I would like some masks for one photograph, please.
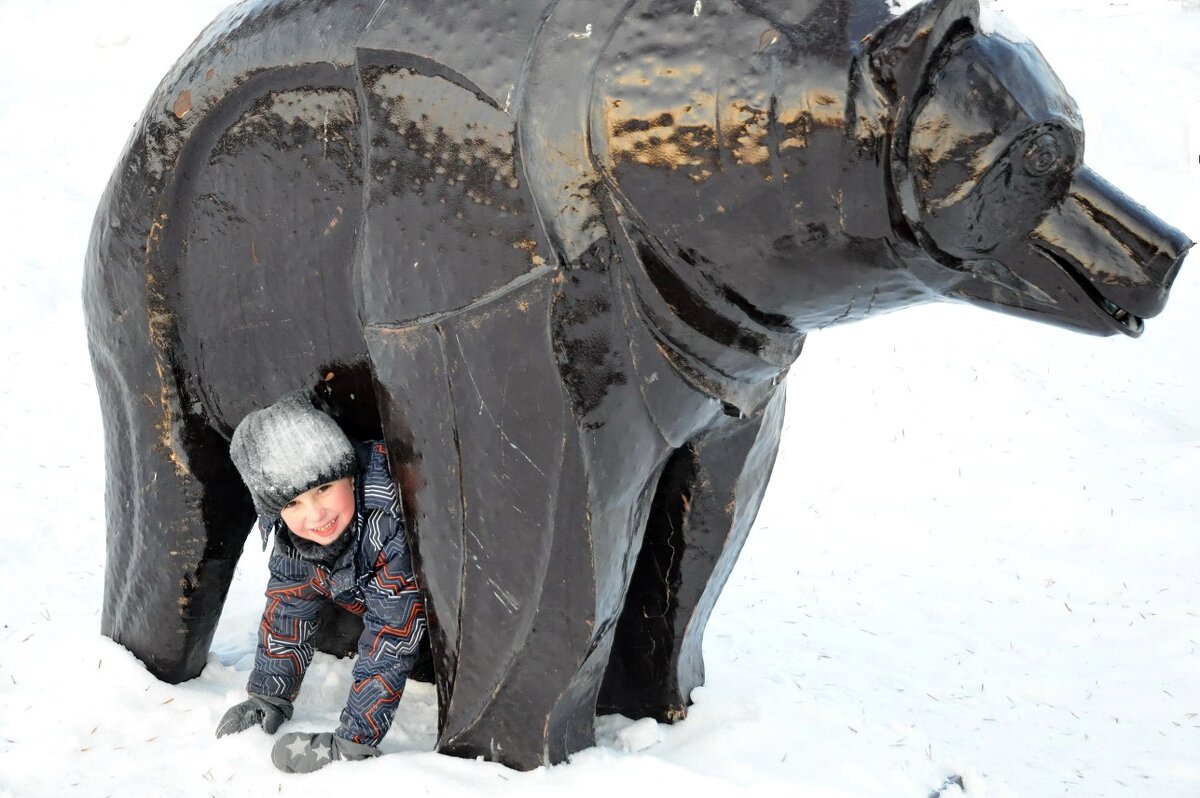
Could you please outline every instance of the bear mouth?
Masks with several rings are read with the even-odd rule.
[[[1140,336],[1144,330],[1144,320],[1105,298],[1101,297],[1101,302],[1100,306],[1119,327],[1121,331],[1132,337]]]
[[[1145,320],[1103,295],[1083,274],[1061,255],[1045,247],[1035,244],[1034,249],[1059,267],[1088,299],[1101,317],[1116,331],[1133,338],[1141,336],[1145,327]]]

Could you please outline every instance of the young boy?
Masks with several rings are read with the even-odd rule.
[[[217,727],[217,737],[259,725],[270,735],[293,713],[293,702],[313,653],[312,639],[321,602],[329,600],[364,617],[364,627],[352,673],[354,682],[334,733],[288,733],[275,744],[271,759],[285,772],[311,772],[336,759],[360,759],[379,755],[377,746],[389,729],[426,625],[423,603],[413,575],[397,489],[388,472],[386,452],[381,443],[353,445],[338,426],[301,392],[248,415],[236,429],[231,442],[231,458],[252,495],[265,545],[273,531],[276,544],[269,561],[270,575],[254,667],[248,683],[249,699],[228,710]]]

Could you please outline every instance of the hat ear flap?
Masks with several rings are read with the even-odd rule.
[[[865,42],[870,68],[878,85],[893,105],[911,105],[913,96],[923,82],[929,66],[935,54],[944,42],[964,31],[978,31],[980,24],[980,11],[979,0],[927,0],[895,18],[883,27],[869,36]]]

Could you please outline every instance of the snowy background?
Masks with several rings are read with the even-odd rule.
[[[958,773],[970,797],[1135,796],[1200,797],[1200,262],[1184,268],[1169,306],[1140,340],[1090,338],[964,307],[939,304],[816,335],[792,374],[785,441],[758,525],[712,617],[706,642],[708,677],[687,720],[672,727],[608,716],[597,721],[599,744],[563,765],[527,773],[433,754],[436,708],[432,687],[412,684],[379,760],[336,765],[311,776],[282,776],[269,762],[271,739],[255,730],[217,741],[212,732],[225,708],[243,697],[265,577],[262,554],[247,550],[203,677],[176,687],[154,681],[126,651],[98,634],[104,556],[102,434],[78,300],[82,261],[94,208],[130,129],[161,76],[224,0],[128,0],[121,4],[51,0],[0,0],[0,225],[4,286],[0,296],[0,517],[3,527],[0,651],[0,796],[175,796],[360,793],[386,784],[394,794],[600,795],[645,792],[921,798]],[[998,0],[994,6],[1038,43],[1084,110],[1090,166],[1195,238],[1200,235],[1200,7],[1195,0]],[[349,663],[318,655],[289,729],[332,730],[349,682]]]

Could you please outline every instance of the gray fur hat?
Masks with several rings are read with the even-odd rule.
[[[250,492],[257,512],[263,516],[274,516],[296,496],[320,485],[353,475],[357,472],[357,461],[352,444],[333,419],[315,407],[305,391],[287,395],[268,407],[247,414],[232,435],[230,452],[233,462]]]

